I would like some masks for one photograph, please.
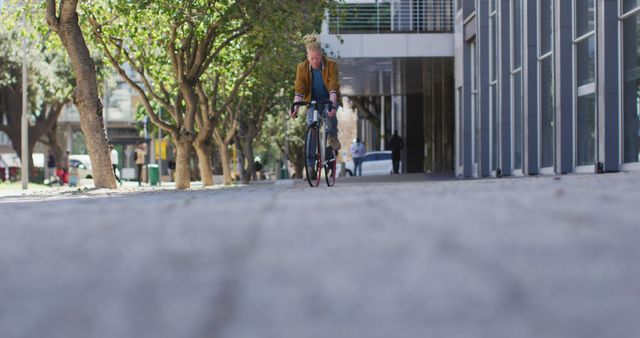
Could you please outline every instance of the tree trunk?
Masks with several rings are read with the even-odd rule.
[[[289,160],[294,167],[295,171],[295,178],[299,178],[299,179],[303,178],[304,174],[304,167],[306,161],[304,157],[304,145],[295,145],[290,142]]]
[[[194,145],[198,159],[201,180],[204,186],[214,186],[213,172],[211,162],[211,148],[209,142],[201,138],[197,138]]]
[[[246,138],[245,143],[246,155],[248,159],[248,164],[247,169],[248,175],[254,181],[258,179],[256,173],[254,162],[253,140],[250,136]]]
[[[50,150],[53,151],[56,162],[56,168],[61,168],[61,164],[60,162],[63,156],[64,152],[58,141],[57,134],[57,123],[55,123],[50,131],[46,134],[49,141],[48,145]]]
[[[176,170],[175,177],[176,189],[186,189],[190,188],[190,172],[191,150],[192,146],[191,142],[183,140],[178,140],[175,142],[176,150]]]
[[[74,102],[80,114],[80,125],[86,139],[86,143],[92,165],[93,178],[95,187],[113,189],[117,187],[114,173],[111,165],[110,154],[102,116],[102,104],[99,98],[95,64],[91,56],[82,32],[78,23],[78,15],[76,11],[77,0],[61,2],[59,18],[56,17],[56,1],[48,0],[47,5],[47,22],[58,35],[67,52],[76,77],[76,88],[74,92]]]
[[[237,159],[240,178],[243,184],[249,184],[250,180],[250,175],[248,171],[248,167],[249,159],[245,155],[245,150],[242,144],[243,140],[239,137],[236,136],[234,142],[236,149]],[[245,162],[247,165],[246,167]]]
[[[227,143],[216,140],[219,149],[222,167],[223,175],[223,185],[232,185],[232,180],[231,171],[229,167],[229,159],[228,144]]]

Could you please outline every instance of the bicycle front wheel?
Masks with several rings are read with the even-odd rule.
[[[308,125],[305,135],[305,167],[306,179],[311,187],[318,187],[320,184],[320,178],[322,165],[321,161],[320,140],[319,132],[316,124]]]

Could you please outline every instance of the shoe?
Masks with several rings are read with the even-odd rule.
[[[341,144],[338,139],[337,136],[338,135],[329,135],[328,137],[328,141],[329,145],[333,148],[333,150],[337,152],[341,148]]]
[[[335,152],[331,146],[330,146],[326,148],[326,153],[325,151],[326,157],[326,161],[329,162],[335,158]]]

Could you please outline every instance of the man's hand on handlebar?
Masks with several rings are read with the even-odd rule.
[[[290,110],[289,114],[291,118],[295,119],[296,118],[297,118],[299,106],[294,106],[296,107],[292,107],[292,110]]]

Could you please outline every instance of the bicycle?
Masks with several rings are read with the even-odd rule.
[[[320,100],[322,101],[300,102],[292,103],[291,111],[295,111],[295,107],[305,105],[309,107],[314,107],[313,112],[308,111],[307,114],[312,113],[313,115],[312,123],[308,126],[305,132],[305,169],[307,181],[311,187],[319,187],[321,180],[321,172],[324,167],[325,179],[328,186],[332,187],[335,183],[337,155],[334,149],[330,155],[332,156],[327,157],[327,134],[328,130],[327,125],[327,106],[333,105],[330,100]],[[316,168],[316,173],[315,178],[309,170],[309,167]],[[321,107],[321,113],[319,113],[318,107]],[[315,152],[311,151],[315,148]],[[308,164],[312,161],[312,165]]]

